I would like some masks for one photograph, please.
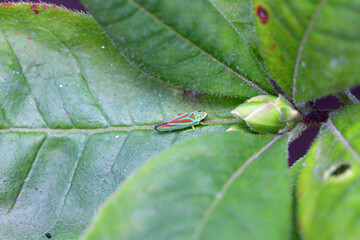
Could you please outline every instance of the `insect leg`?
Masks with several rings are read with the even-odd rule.
[[[192,125],[192,129],[184,131],[185,132],[180,133],[180,135],[183,135],[184,134],[195,130],[194,125]]]

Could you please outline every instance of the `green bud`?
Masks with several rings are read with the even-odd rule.
[[[235,109],[231,113],[237,117],[245,122],[251,131],[259,133],[281,133],[289,130],[295,125],[295,121],[299,119],[299,112],[281,95],[277,96],[264,95],[260,95],[249,99],[244,103],[240,105]]]

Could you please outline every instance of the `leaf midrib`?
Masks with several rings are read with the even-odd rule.
[[[257,91],[261,94],[265,94],[269,95],[270,94],[263,89],[240,74],[212,55],[204,50],[193,42],[178,32],[159,18],[151,12],[149,11],[137,2],[133,0],[127,0],[129,3],[142,12],[147,15],[156,22],[160,24],[162,26],[170,31],[178,37],[199,51],[206,56],[211,60],[227,70]]]
[[[309,39],[310,33],[313,28],[318,17],[319,16],[322,9],[327,2],[329,0],[320,0],[317,5],[314,11],[306,28],[300,43],[299,46],[295,64],[293,76],[293,85],[292,98],[294,103],[296,103],[295,94],[296,96],[296,85],[297,77],[299,66],[304,49],[308,39]]]
[[[209,2],[213,7],[225,20],[243,41],[252,54],[255,55],[254,51],[249,47],[247,42],[245,40],[243,36],[239,31],[239,29],[232,23],[237,21],[227,19],[223,12],[223,11],[220,10],[213,1],[214,0],[208,0]],[[264,66],[260,64],[259,60],[255,57],[254,59],[256,63],[263,71],[266,75],[268,75],[268,71],[264,69]],[[251,21],[250,21],[246,23],[251,23]],[[239,22],[243,22],[245,21],[241,21]]]
[[[154,125],[153,124],[151,124],[146,125],[141,125],[125,127],[109,127],[105,128],[87,129],[80,129],[76,128],[66,129],[62,129],[40,128],[16,128],[0,129],[0,134],[2,133],[15,132],[23,132],[46,133],[87,133],[85,134],[101,133],[117,131],[124,131],[145,130],[149,130],[154,129]],[[208,126],[210,126],[216,124],[220,124],[237,123],[238,121],[237,119],[233,118],[218,118],[220,119],[215,119],[207,121],[201,125]]]
[[[38,29],[46,32],[56,39],[63,47],[67,49],[73,58],[87,87],[87,90],[92,97],[103,116],[108,124],[108,127],[103,128],[89,129],[79,129],[73,126],[72,128],[68,129],[55,129],[49,128],[45,119],[37,104],[36,105],[37,111],[42,119],[42,121],[45,127],[43,128],[25,128],[14,126],[6,116],[5,110],[3,111],[5,116],[5,120],[9,123],[10,128],[0,130],[0,133],[13,132],[70,132],[79,133],[83,132],[88,133],[98,132],[117,131],[126,131],[146,129],[151,129],[152,125],[148,124],[125,127],[117,127],[112,124],[105,112],[102,105],[101,105],[88,85],[81,65],[78,59],[71,48],[62,41],[58,37],[55,33],[46,28],[41,27],[37,25],[32,25]],[[178,87],[171,84],[165,83],[159,79],[155,78],[147,73],[143,71],[135,64],[131,60],[127,58],[123,52],[119,50],[119,52],[126,62],[144,74],[152,80],[157,81],[175,88]],[[30,96],[36,101],[36,96],[32,92],[27,78],[25,73],[21,72],[22,75],[27,84],[30,91]],[[3,33],[1,28],[0,31],[6,40],[13,54],[17,60],[17,55],[4,32]],[[157,104],[163,116],[164,116],[161,100],[159,98]],[[212,121],[212,123],[232,123],[234,122],[231,118],[230,121]],[[234,71],[225,65],[223,70]],[[209,54],[209,56],[216,60],[220,64],[224,64],[219,61]],[[187,39],[181,36],[184,39],[194,46],[194,44]],[[205,51],[196,46],[202,54]],[[179,36],[177,32],[169,26],[172,31]],[[22,70],[23,69],[18,59],[17,62]],[[157,18],[151,13],[146,12],[146,14],[149,14],[153,17]],[[73,120],[69,114],[69,118],[72,124]],[[159,19],[158,19],[162,25],[166,24]],[[127,0],[130,2],[136,4],[136,2],[131,0]],[[154,90],[155,88],[152,81],[150,81]],[[217,96],[219,95],[213,94],[208,94],[211,95]],[[260,89],[263,93],[267,93],[261,89]],[[131,114],[129,116],[133,121]],[[145,12],[147,10],[142,8]],[[65,106],[62,107],[66,110]],[[250,84],[254,84],[251,81]],[[159,97],[158,95],[155,96]]]

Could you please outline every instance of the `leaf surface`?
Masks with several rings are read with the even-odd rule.
[[[257,28],[262,48],[264,59],[272,76],[286,92],[290,96],[298,103],[341,91],[360,83],[358,76],[360,72],[358,66],[360,62],[360,33],[355,26],[360,25],[359,0],[321,0],[317,1],[307,0],[254,0],[254,8],[256,12]]]
[[[189,140],[167,150],[149,161],[127,181],[122,186],[108,201],[95,219],[94,225],[84,239],[224,239],[237,239],[240,235],[244,239],[288,239],[290,224],[290,188],[286,160],[286,138],[277,136],[261,136],[245,133],[220,133],[216,137],[207,136]]]
[[[115,43],[133,63],[145,72],[161,80],[183,88],[202,92],[247,98],[264,93],[275,93],[267,79],[267,74],[259,55],[251,10],[251,1],[246,0],[242,1],[206,0],[195,1],[187,0],[174,0],[170,1],[158,0],[153,1],[143,0],[82,0],[83,3]]]
[[[316,239],[327,239],[331,240],[340,239],[344,240],[357,239],[360,237],[360,222],[358,217],[360,212],[359,203],[360,185],[360,136],[359,134],[360,124],[358,120],[360,116],[360,108],[358,104],[345,109],[334,112],[327,124],[322,127],[320,134],[305,158],[306,166],[302,168],[298,184],[297,193],[299,208],[298,216],[302,232],[305,238],[309,240]]]
[[[114,189],[150,157],[174,144],[193,137],[225,131],[232,120],[229,111],[240,103],[238,98],[218,97],[181,90],[146,75],[127,61],[90,16],[84,14],[71,12],[51,5],[33,4],[9,4],[0,5],[0,95],[0,239],[47,239],[44,233],[49,232],[53,239],[78,239],[80,234],[85,228],[100,205]],[[201,109],[209,113],[206,125],[196,127],[195,131],[181,136],[176,132],[160,134],[154,131],[152,125],[156,124],[182,113]]]

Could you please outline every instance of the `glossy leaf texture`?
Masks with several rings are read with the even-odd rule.
[[[341,91],[360,83],[359,77],[360,71],[357,67],[360,63],[360,33],[355,26],[360,25],[360,17],[359,13],[360,3],[356,0],[254,0],[254,9],[256,13],[257,28],[262,48],[264,59],[272,76],[286,92],[290,96],[298,103]]]
[[[201,92],[247,98],[264,93],[275,93],[267,79],[268,74],[259,55],[251,10],[251,1],[247,0],[239,1],[207,0],[175,0],[169,1],[161,0],[82,0],[82,2],[115,43],[133,63],[143,71],[154,77],[171,84],[183,88]]]
[[[345,109],[334,112],[327,124],[322,127],[320,134],[314,143],[304,160],[306,164],[302,169],[299,179],[297,191],[299,210],[298,214],[301,231],[305,239],[312,240],[322,239],[335,240],[347,240],[360,238],[360,221],[359,216],[360,210],[359,206],[360,184],[360,123],[358,120],[360,116],[360,105],[355,105]]]
[[[51,5],[33,4],[14,4],[0,4],[0,168],[0,239],[46,239],[45,233],[49,232],[53,239],[78,239],[103,200],[125,179],[149,158],[172,145],[192,137],[218,132],[224,132],[229,126],[226,122],[231,122],[229,111],[239,103],[240,99],[199,94],[174,88],[143,73],[127,61],[90,16],[80,13],[74,13]],[[195,127],[195,131],[181,136],[176,132],[160,134],[154,131],[152,125],[163,121],[182,113],[201,109],[209,113],[209,118],[204,123],[209,125]]]
[[[224,133],[213,136],[208,136],[192,139],[169,149],[150,160],[130,178],[122,186],[106,203],[95,220],[94,225],[83,239],[89,240],[96,239],[204,239],[238,239],[240,235],[242,239],[287,239],[290,231],[290,191],[286,160],[286,137],[282,137],[269,135],[260,137],[252,134],[242,133]]]

